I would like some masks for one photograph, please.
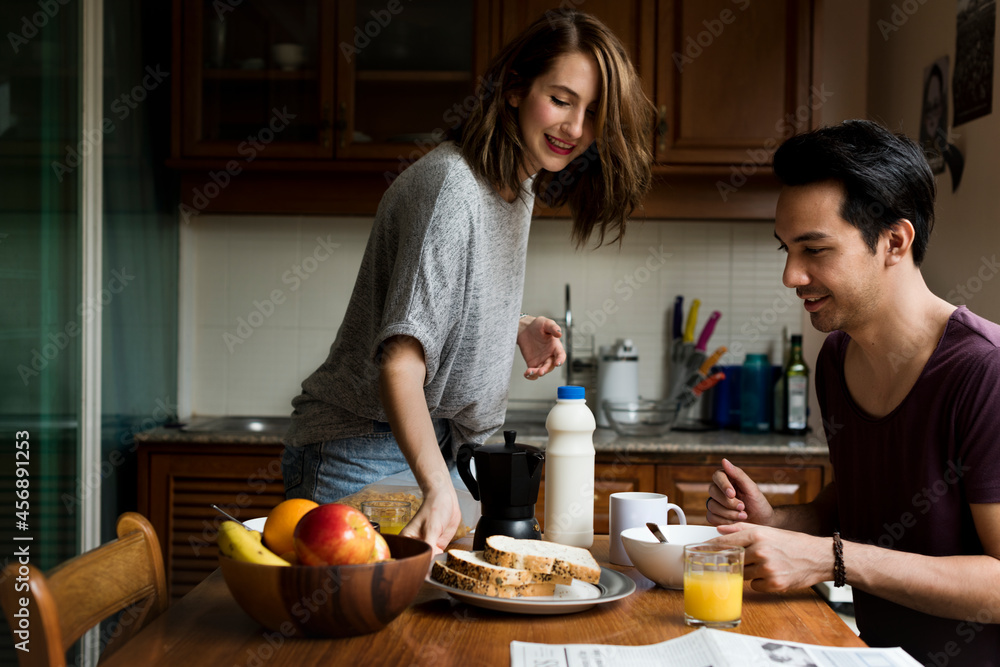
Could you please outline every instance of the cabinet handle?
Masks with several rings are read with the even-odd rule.
[[[345,137],[347,126],[346,116],[347,110],[346,102],[341,102],[339,108],[339,112],[335,127],[339,134],[339,147],[344,148],[346,143]]]
[[[666,105],[661,105],[659,109],[658,118],[657,131],[659,138],[659,151],[666,151],[666,139],[669,127],[667,120],[667,109]]]
[[[332,122],[332,109],[328,106],[324,106],[323,111],[323,117],[321,125],[321,132],[322,144],[324,148],[329,148],[331,144]]]

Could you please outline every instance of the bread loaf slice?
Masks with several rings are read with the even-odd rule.
[[[511,568],[493,564],[484,559],[482,551],[473,552],[464,550],[452,549],[447,552],[446,563],[447,567],[457,572],[478,580],[499,585],[509,585],[533,583],[549,583],[567,585],[571,585],[573,579],[569,576],[550,573],[532,572],[527,570]]]
[[[499,598],[514,598],[538,596],[552,596],[555,591],[555,583],[496,584],[476,579],[453,570],[440,561],[434,561],[431,575],[433,579],[445,585],[468,592]]]
[[[492,564],[511,568],[558,575],[567,575],[585,582],[595,584],[599,582],[601,570],[599,565],[587,549],[536,540],[515,539],[506,536],[494,535],[487,538],[483,556],[485,560]]]

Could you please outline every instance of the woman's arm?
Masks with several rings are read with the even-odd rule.
[[[379,383],[381,401],[396,440],[412,471],[423,494],[423,503],[408,525],[401,531],[402,535],[415,537],[431,544],[435,553],[440,553],[449,544],[457,529],[462,516],[457,497],[446,463],[441,455],[423,389],[426,373],[423,349],[418,339],[407,336],[397,336],[387,340],[383,346]]]

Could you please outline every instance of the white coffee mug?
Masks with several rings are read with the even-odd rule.
[[[621,532],[632,527],[644,526],[648,522],[667,524],[669,510],[675,510],[682,525],[686,525],[686,517],[682,509],[675,504],[669,503],[667,495],[647,492],[619,492],[610,495],[610,561],[615,564],[629,566],[633,565],[624,548],[621,538]]]

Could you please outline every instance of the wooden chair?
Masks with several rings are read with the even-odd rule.
[[[28,652],[16,650],[21,667],[65,667],[65,652],[88,630],[116,612],[127,610],[101,639],[102,657],[111,654],[166,609],[169,603],[162,554],[156,534],[148,520],[140,514],[128,512],[121,515],[116,525],[117,539],[59,565],[45,574],[31,565],[22,566],[15,555],[4,570],[0,585],[0,600],[16,646],[26,636],[17,634],[27,608]],[[38,545],[34,542],[23,542],[29,549],[32,555],[37,553]]]

